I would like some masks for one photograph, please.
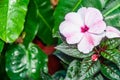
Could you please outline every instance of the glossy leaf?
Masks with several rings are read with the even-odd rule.
[[[0,38],[4,41],[8,43],[11,43],[15,41],[18,37],[22,31],[24,27],[25,18],[27,10],[27,6],[29,2],[29,0],[0,0],[0,12],[1,10],[0,15]]]
[[[66,75],[65,80],[78,80],[77,77],[78,74],[80,74],[79,70],[80,72],[81,62],[80,61],[74,60],[70,63],[70,64],[67,70],[67,74]]]
[[[94,62],[90,60],[92,59],[88,58],[85,58],[82,62],[80,70],[81,70],[79,76],[78,75],[79,80],[89,79],[90,78],[94,76],[100,69],[100,62],[98,61]]]
[[[105,52],[101,52],[101,55],[105,58],[113,62],[114,63],[120,68],[120,51],[116,49],[111,49],[113,50],[106,50]]]
[[[100,70],[100,65],[99,61],[93,62],[89,59],[91,58],[86,58],[81,62],[77,60],[74,60],[70,65],[68,69],[67,74],[65,80],[84,80],[91,79],[94,75],[95,74]]]
[[[37,80],[42,77],[40,75],[40,70],[42,69],[46,70],[47,69],[46,64],[47,66],[46,62],[47,64],[47,56],[35,45],[31,43],[30,45],[29,43],[29,46],[27,50],[25,48],[21,43],[21,45],[17,45],[9,46],[11,47],[7,50],[6,55],[6,69],[7,73],[11,80],[26,80],[30,79],[33,80]]]
[[[69,2],[66,0],[59,0],[59,3],[54,13],[55,24],[53,30],[53,35],[56,37],[58,33],[58,29],[61,22],[62,20],[63,22],[65,14],[69,13],[67,12],[75,11],[79,6],[80,8],[80,5],[82,1],[83,0],[69,0]]]
[[[4,47],[4,43],[1,39],[0,41],[0,53],[1,53]]]
[[[120,80],[120,71],[114,64],[110,63],[106,64],[101,64],[101,70],[102,74],[108,78],[108,79],[113,80]]]
[[[37,1],[34,0],[35,3],[37,7],[37,15],[39,19],[39,30],[37,35],[45,44],[49,45],[54,43],[54,40],[52,36],[52,29],[54,24],[53,15],[53,11],[54,11],[51,4],[50,5],[50,0],[35,0]]]
[[[34,2],[34,0],[30,0],[30,2],[28,6],[28,11],[26,17],[25,26],[24,24],[25,27],[23,32],[25,33],[25,36],[23,44],[26,45],[26,48],[30,42],[34,39],[37,33],[39,28],[38,23],[37,12],[37,8]]]
[[[92,52],[88,54],[84,54],[79,51],[76,47],[72,47],[72,46],[65,43],[63,43],[59,45],[55,48],[58,50],[59,50],[64,53],[70,56],[78,58],[84,58],[92,55],[94,53]]]

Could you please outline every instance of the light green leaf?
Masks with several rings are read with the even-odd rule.
[[[4,41],[8,43],[11,43],[15,41],[18,37],[22,31],[24,27],[25,18],[27,10],[27,6],[29,2],[29,0],[0,0],[0,12],[1,10],[0,15],[0,38]]]
[[[26,47],[21,44],[22,45],[15,45],[9,46],[11,47],[7,50],[6,55],[6,71],[8,75],[11,80],[29,80],[27,79],[32,80],[38,80],[43,76],[40,76],[40,70],[44,70],[46,73],[47,67],[47,55],[46,57],[45,53],[41,52],[43,51],[41,50],[35,45],[31,43],[31,45],[30,43],[28,49],[24,48]]]

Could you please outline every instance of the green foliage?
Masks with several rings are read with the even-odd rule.
[[[92,52],[88,54],[84,54],[79,51],[75,46],[69,45],[65,43],[63,43],[59,45],[55,48],[58,50],[59,50],[64,53],[70,56],[77,58],[84,58],[92,55],[94,53]]]
[[[24,27],[25,18],[27,10],[27,6],[29,2],[29,0],[1,0],[0,3],[0,12],[1,10],[0,17],[0,38],[4,41],[8,43],[11,43],[15,41],[18,37],[22,31]]]
[[[108,79],[113,80],[120,80],[120,71],[114,64],[110,63],[106,62],[108,63],[101,64],[101,70],[102,74],[104,74]]]
[[[6,69],[7,73],[11,80],[23,80],[32,79],[37,80],[41,77],[40,74],[40,70],[43,69],[47,69],[46,62],[47,64],[47,56],[35,45],[31,43],[30,43],[28,48],[27,49],[23,46],[25,45],[20,44],[22,45],[17,45],[9,46],[11,47],[7,50],[6,55]]]

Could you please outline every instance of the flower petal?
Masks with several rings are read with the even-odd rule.
[[[66,36],[66,40],[68,44],[74,44],[79,43],[83,36],[83,34],[77,33],[73,33],[73,34],[68,36],[67,38]]]
[[[98,9],[94,8],[88,8],[85,16],[85,25],[88,25],[86,26],[91,27],[91,25],[92,25],[99,21],[103,20],[103,17],[101,13]]]
[[[92,33],[99,34],[103,33],[106,28],[106,23],[104,21],[100,21],[94,24],[89,28],[88,32]]]
[[[64,36],[65,36],[68,44],[74,44],[79,42],[83,34],[79,32],[81,31],[80,30],[79,26],[77,26],[67,21],[65,21],[61,23],[59,29],[60,29],[60,33]]]
[[[81,8],[76,12],[81,15],[83,22],[85,20],[85,16],[87,9],[88,8],[84,7]]]
[[[91,34],[92,39],[93,39],[94,46],[96,46],[100,44],[101,40],[105,37],[105,33],[103,33],[99,35]]]
[[[76,25],[81,27],[81,26],[85,25],[83,24],[84,22],[83,23],[84,19],[83,21],[81,17],[78,13],[72,12],[68,13],[65,17],[65,20],[70,22]]]
[[[106,28],[106,37],[109,38],[113,38],[120,37],[120,31],[117,29],[113,27],[109,26]]]
[[[78,45],[78,49],[81,53],[82,52],[86,54],[92,51],[94,47],[94,45],[92,37],[87,34],[85,34],[85,35],[82,39]]]

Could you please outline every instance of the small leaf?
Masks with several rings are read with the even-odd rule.
[[[59,50],[64,53],[70,56],[78,58],[84,58],[92,55],[94,53],[92,52],[88,54],[84,54],[79,51],[76,47],[72,47],[64,43],[61,44],[55,48],[58,50]]]
[[[113,80],[120,80],[120,71],[115,65],[111,63],[106,63],[108,64],[101,64],[101,70],[102,74],[108,78],[108,79]]]
[[[41,77],[40,74],[40,70],[42,69],[46,70],[47,69],[46,64],[47,66],[47,56],[35,45],[31,43],[30,45],[29,43],[29,46],[27,50],[26,49],[22,44],[20,45],[15,45],[9,46],[11,47],[7,50],[6,55],[6,71],[11,80],[26,80],[30,79],[33,80],[37,80]]]
[[[114,50],[106,50],[105,52],[101,52],[101,55],[105,58],[113,62],[114,63],[120,68],[120,51],[116,49],[112,49]]]
[[[30,0],[30,2],[28,6],[28,11],[26,17],[25,25],[23,26],[25,26],[23,31],[25,34],[25,36],[23,44],[27,47],[30,42],[34,39],[37,33],[39,28],[38,23],[39,23],[37,17],[37,11],[36,6],[34,2],[34,0]]]
[[[25,18],[27,10],[27,6],[29,2],[29,0],[0,0],[0,12],[1,10],[0,15],[0,38],[4,41],[8,43],[11,43],[15,41],[18,37],[22,31],[24,27]]]

